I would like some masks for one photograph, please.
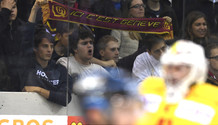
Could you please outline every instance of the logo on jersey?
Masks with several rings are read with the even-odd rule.
[[[37,69],[36,75],[41,76],[43,78],[49,79],[48,78],[45,72],[38,70]]]
[[[207,105],[199,103],[193,101],[183,100],[183,101],[179,103],[178,107],[175,112],[175,115],[180,118],[188,120],[202,124],[210,124],[210,123],[213,118],[215,114],[215,112],[213,108]]]
[[[53,84],[51,85],[58,85],[59,84],[59,80],[58,79],[54,80],[49,80],[45,72],[43,71],[37,70],[36,75],[41,77],[43,79],[51,83]]]

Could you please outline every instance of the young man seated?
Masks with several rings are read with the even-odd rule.
[[[119,44],[117,39],[114,37],[110,35],[107,35],[103,36],[103,37],[99,39],[97,46],[98,47],[98,51],[101,57],[101,60],[106,61],[112,60],[117,63],[119,58],[119,50],[120,44]],[[119,69],[116,67],[109,66],[107,67],[103,67],[109,72],[110,72],[111,75],[115,76],[115,77],[119,75]]]
[[[73,56],[67,57],[63,57],[58,60],[57,63],[62,65],[68,69],[68,73],[73,77],[79,76],[82,77],[93,74],[95,72],[109,73],[104,69],[104,68],[99,65],[91,63],[91,59],[93,58],[94,46],[93,48],[94,36],[90,30],[86,27],[82,25],[81,25],[79,29],[74,31],[69,37],[69,45],[71,49]]]
[[[132,71],[133,76],[135,77],[138,83],[142,82],[144,79],[150,76],[161,76],[161,69],[160,62],[160,58],[164,52],[167,47],[167,46],[163,38],[156,36],[151,36],[151,37],[147,39],[147,47],[146,52],[143,53],[137,56],[134,62],[133,68]]]
[[[58,64],[51,60],[52,55],[53,51],[53,43],[54,41],[52,35],[44,31],[40,31],[35,35],[34,44],[34,49],[35,57],[29,60],[25,66],[21,76],[21,83],[23,84],[22,89],[25,92],[36,92],[50,101],[54,102],[61,105],[65,106],[71,101],[72,85],[72,79],[68,74],[66,69],[62,65]]]

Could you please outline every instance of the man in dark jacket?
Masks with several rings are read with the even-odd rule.
[[[173,9],[167,4],[165,3],[167,2],[163,2],[160,0],[144,0],[142,1],[146,4],[145,17],[150,18],[155,18],[170,17],[172,21],[173,29],[175,37],[176,35],[177,37],[179,32],[178,29],[179,31],[178,21],[175,13]]]
[[[5,63],[7,71],[9,77],[11,82],[10,84],[12,84],[5,90],[10,91],[20,91],[19,89],[18,76],[19,68],[17,64],[17,60],[19,60],[20,45],[21,41],[21,36],[20,27],[24,22],[18,19],[17,16],[17,10],[16,1],[12,0],[0,0],[1,5],[0,6],[0,59]]]
[[[24,65],[25,70],[21,73],[21,83],[24,83],[21,87],[23,91],[30,92],[36,92],[50,101],[54,102],[61,105],[65,106],[71,101],[72,85],[72,79],[68,74],[66,68],[59,64],[57,64],[53,61],[51,59],[53,51],[53,39],[51,35],[45,31],[39,31],[34,38],[34,49],[35,56],[32,60],[28,61],[28,64]]]

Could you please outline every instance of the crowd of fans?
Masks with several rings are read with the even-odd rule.
[[[42,23],[42,18],[41,5],[47,4],[48,0],[0,0],[0,91],[25,92],[36,92],[50,101],[65,106],[71,101],[71,94],[76,93],[80,98],[85,117],[88,123],[97,124],[176,124],[180,123],[187,124],[211,124],[215,123],[218,116],[218,100],[212,97],[218,92],[218,61],[218,38],[217,34],[218,30],[218,8],[216,2],[208,0],[96,0],[55,0],[55,1],[68,6],[104,16],[126,18],[164,18],[167,22],[172,23],[173,29],[174,39],[166,40],[161,35],[144,33],[140,33],[133,31],[112,30],[93,27],[75,23],[71,23],[59,21],[54,21],[56,30],[55,34],[50,33],[47,26]],[[212,10],[209,14],[207,10]]]

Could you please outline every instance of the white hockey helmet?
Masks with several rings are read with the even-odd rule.
[[[200,46],[200,45],[193,43],[195,42],[184,40],[179,40],[169,48],[163,55],[160,60],[162,65],[179,65],[183,64],[187,65],[191,67],[189,74],[182,80],[179,82],[186,82],[186,84],[198,83],[202,83],[205,82],[207,74],[207,64],[208,64],[205,56],[203,47]],[[166,75],[163,70],[163,76]]]

